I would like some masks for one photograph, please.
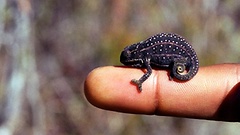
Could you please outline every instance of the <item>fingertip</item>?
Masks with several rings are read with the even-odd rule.
[[[138,91],[137,86],[131,83],[132,77],[136,77],[136,78],[140,77],[143,73],[141,70],[121,67],[116,67],[111,66],[105,67],[97,68],[90,72],[86,79],[84,87],[85,91],[85,95],[88,101],[93,105],[100,108],[110,110],[122,112],[148,114],[153,113],[155,108],[154,103],[155,98],[153,91],[149,90],[153,85],[148,86],[149,82],[144,83],[143,90],[142,92]],[[146,80],[151,81],[152,79]]]
[[[99,96],[102,96],[102,94],[99,90],[103,89],[98,87],[103,87],[103,85],[101,85],[103,80],[102,80],[101,76],[105,75],[101,72],[105,71],[101,68],[103,67],[98,67],[100,68],[97,68],[91,71],[86,78],[84,85],[84,92],[85,96],[90,103],[96,106],[101,103],[100,99],[103,99]]]

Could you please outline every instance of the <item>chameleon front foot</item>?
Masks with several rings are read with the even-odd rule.
[[[140,82],[140,81],[136,79],[132,79],[131,82],[135,84],[135,86],[136,84],[140,92],[142,91],[142,82]]]

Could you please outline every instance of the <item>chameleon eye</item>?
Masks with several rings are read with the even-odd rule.
[[[127,52],[126,50],[124,54],[125,56],[125,57],[129,58],[131,55],[131,53],[128,49]]]

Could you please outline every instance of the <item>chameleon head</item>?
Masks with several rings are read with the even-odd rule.
[[[141,60],[141,55],[138,50],[138,45],[140,44],[135,44],[131,45],[125,48],[124,49],[121,53],[120,58],[120,62],[124,64],[125,65],[135,67],[142,67],[143,63],[142,58]]]

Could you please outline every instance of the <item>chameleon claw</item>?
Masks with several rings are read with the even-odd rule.
[[[138,86],[139,91],[141,92],[142,90],[142,84],[139,80],[135,79],[132,79],[131,82]]]

